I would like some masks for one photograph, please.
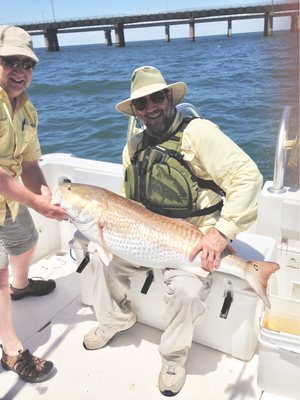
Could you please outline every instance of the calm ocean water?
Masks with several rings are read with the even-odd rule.
[[[202,115],[218,124],[224,132],[240,145],[257,163],[265,179],[270,179],[273,175],[274,146],[281,116],[284,106],[288,104],[292,105],[293,111],[291,135],[294,135],[299,123],[298,111],[299,107],[299,62],[298,35],[283,31],[274,33],[272,37],[263,37],[262,33],[238,34],[229,39],[225,36],[198,37],[194,43],[185,39],[173,39],[169,44],[163,41],[127,42],[125,48],[107,47],[103,44],[95,45],[61,47],[61,51],[56,53],[47,53],[44,48],[37,49],[40,62],[33,75],[33,82],[29,92],[31,98],[39,112],[39,136],[43,153],[60,152],[71,153],[79,157],[115,162],[121,162],[121,153],[125,143],[128,118],[115,110],[115,104],[129,96],[129,81],[133,69],[142,65],[153,65],[160,69],[168,82],[185,81],[188,87],[188,93],[184,100],[193,104],[201,111]]]

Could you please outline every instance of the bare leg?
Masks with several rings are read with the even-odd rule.
[[[18,350],[23,349],[22,344],[18,338],[13,325],[11,300],[9,288],[9,272],[8,268],[1,268],[0,271],[0,340],[4,349],[7,354],[12,356],[18,354]]]
[[[29,282],[28,281],[28,275],[32,259],[36,246],[36,245],[24,253],[20,255],[16,256],[10,256],[10,262],[12,274],[12,285],[14,288],[21,289],[27,286]]]

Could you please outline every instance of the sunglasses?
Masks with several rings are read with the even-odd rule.
[[[0,57],[2,61],[2,62],[6,67],[13,68],[18,68],[20,65],[23,69],[28,70],[32,70],[36,66],[36,62],[33,60],[22,60],[12,57]]]
[[[160,104],[165,100],[166,96],[166,95],[165,91],[157,91],[159,92],[152,93],[149,97],[152,103],[156,104]],[[137,110],[140,111],[140,112],[145,110],[147,106],[148,102],[147,97],[142,97],[132,101],[132,103]]]

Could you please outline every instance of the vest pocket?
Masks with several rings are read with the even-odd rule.
[[[151,173],[147,175],[146,188],[146,197],[150,205],[164,209],[177,210],[175,209],[186,210],[191,209],[193,204],[191,189],[185,177],[177,170],[169,165],[163,164],[154,164]]]
[[[133,200],[139,201],[139,197],[138,182],[138,176],[137,169],[136,165],[131,164],[126,168],[125,172],[124,181],[124,185],[126,198],[132,199]]]

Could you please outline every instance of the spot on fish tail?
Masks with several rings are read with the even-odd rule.
[[[261,298],[267,307],[271,308],[271,306],[267,296],[267,291],[268,281],[271,275],[275,272],[280,268],[279,264],[272,262],[248,261],[246,262],[251,265],[251,269],[253,273],[253,279],[250,284],[252,287]]]
[[[253,265],[254,269],[258,272],[259,270],[259,266],[258,265],[254,263]]]

